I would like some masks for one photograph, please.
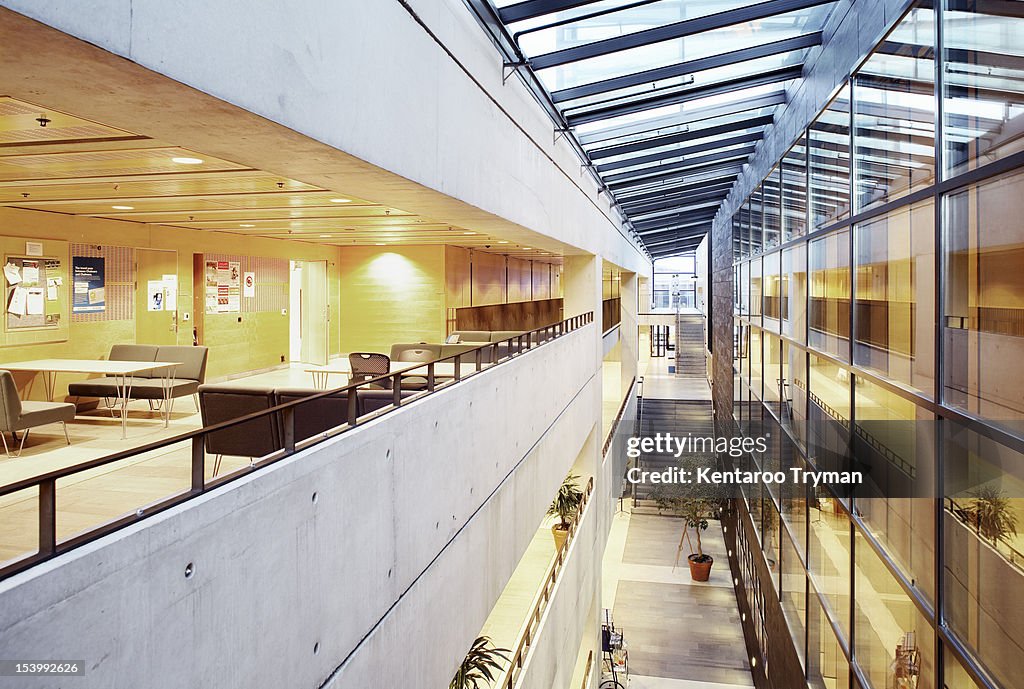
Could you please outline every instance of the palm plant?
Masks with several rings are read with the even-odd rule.
[[[509,662],[508,649],[494,647],[489,637],[481,636],[476,638],[449,685],[449,689],[479,689],[490,686],[494,680],[497,672],[501,670],[504,662]]]
[[[971,524],[977,529],[979,534],[994,544],[1010,535],[1017,536],[1018,519],[1009,500],[1000,489],[990,486],[985,486],[969,493],[971,497],[970,503],[961,509]]]
[[[579,511],[583,497],[583,493],[577,485],[578,475],[568,474],[564,480],[547,513],[550,516],[558,516],[560,522],[556,528],[565,531],[569,530],[571,521],[575,518]]]

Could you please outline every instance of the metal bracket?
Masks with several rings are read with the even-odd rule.
[[[560,127],[555,127],[553,135],[553,144],[557,143],[560,138],[567,137],[570,131],[568,128]]]
[[[502,81],[503,86],[511,76],[523,67],[529,66],[529,62],[524,60],[525,61],[507,62],[509,61],[503,62],[502,72],[503,70]]]

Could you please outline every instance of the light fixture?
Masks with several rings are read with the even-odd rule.
[[[387,244],[383,242],[377,242],[379,243],[375,243],[375,245],[380,246],[384,246]]]
[[[193,157],[172,157],[172,162],[185,165],[198,165],[204,162],[202,159]]]
[[[125,211],[128,210],[133,210],[134,208],[133,206],[123,205],[114,205],[110,207],[115,210],[121,210]]]
[[[471,231],[467,231],[462,234],[467,235],[474,235],[478,233],[476,233]]]
[[[522,250],[526,251],[527,250],[531,250],[531,247],[522,247]]]
[[[509,242],[505,240],[500,240],[496,243],[503,244],[508,244]]]
[[[245,228],[253,228],[256,226],[253,224],[240,224],[240,227]]]
[[[335,203],[348,203],[352,200],[346,198],[342,198],[338,197],[340,198],[332,198],[331,197],[330,202]]]
[[[327,234],[322,234],[321,233],[320,238],[328,238],[332,236],[328,234]]]
[[[752,669],[754,667],[756,667],[757,663],[757,658],[755,657],[751,657],[751,661],[750,661]]]

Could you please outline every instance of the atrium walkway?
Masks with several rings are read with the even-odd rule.
[[[730,689],[753,686],[720,524],[714,521],[702,538],[704,549],[716,559],[709,582],[692,582],[685,553],[677,553],[683,525],[679,518],[644,512],[621,512],[615,516],[603,562],[603,606],[612,611],[615,626],[623,632],[629,651],[630,689]],[[687,333],[677,340],[677,348],[688,345],[699,349],[699,358],[691,352],[648,359],[644,377],[644,398],[648,411],[676,405],[681,411],[659,425],[661,431],[707,433],[707,424],[692,416],[695,410],[705,411],[710,424],[710,388],[703,374],[703,346]],[[670,373],[667,367],[685,359],[690,370]],[[687,328],[701,329],[700,319],[687,319]]]

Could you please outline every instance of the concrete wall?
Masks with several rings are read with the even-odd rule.
[[[594,408],[600,409],[600,381],[588,356],[600,336],[593,324],[471,379],[194,500],[0,583],[0,637],[5,657],[84,659],[87,674],[75,686],[111,688],[213,686],[220,688],[445,686],[534,534],[550,500],[595,424]],[[55,678],[0,678],[0,687],[59,687],[67,681]],[[185,578],[187,564],[194,564],[194,576]]]

